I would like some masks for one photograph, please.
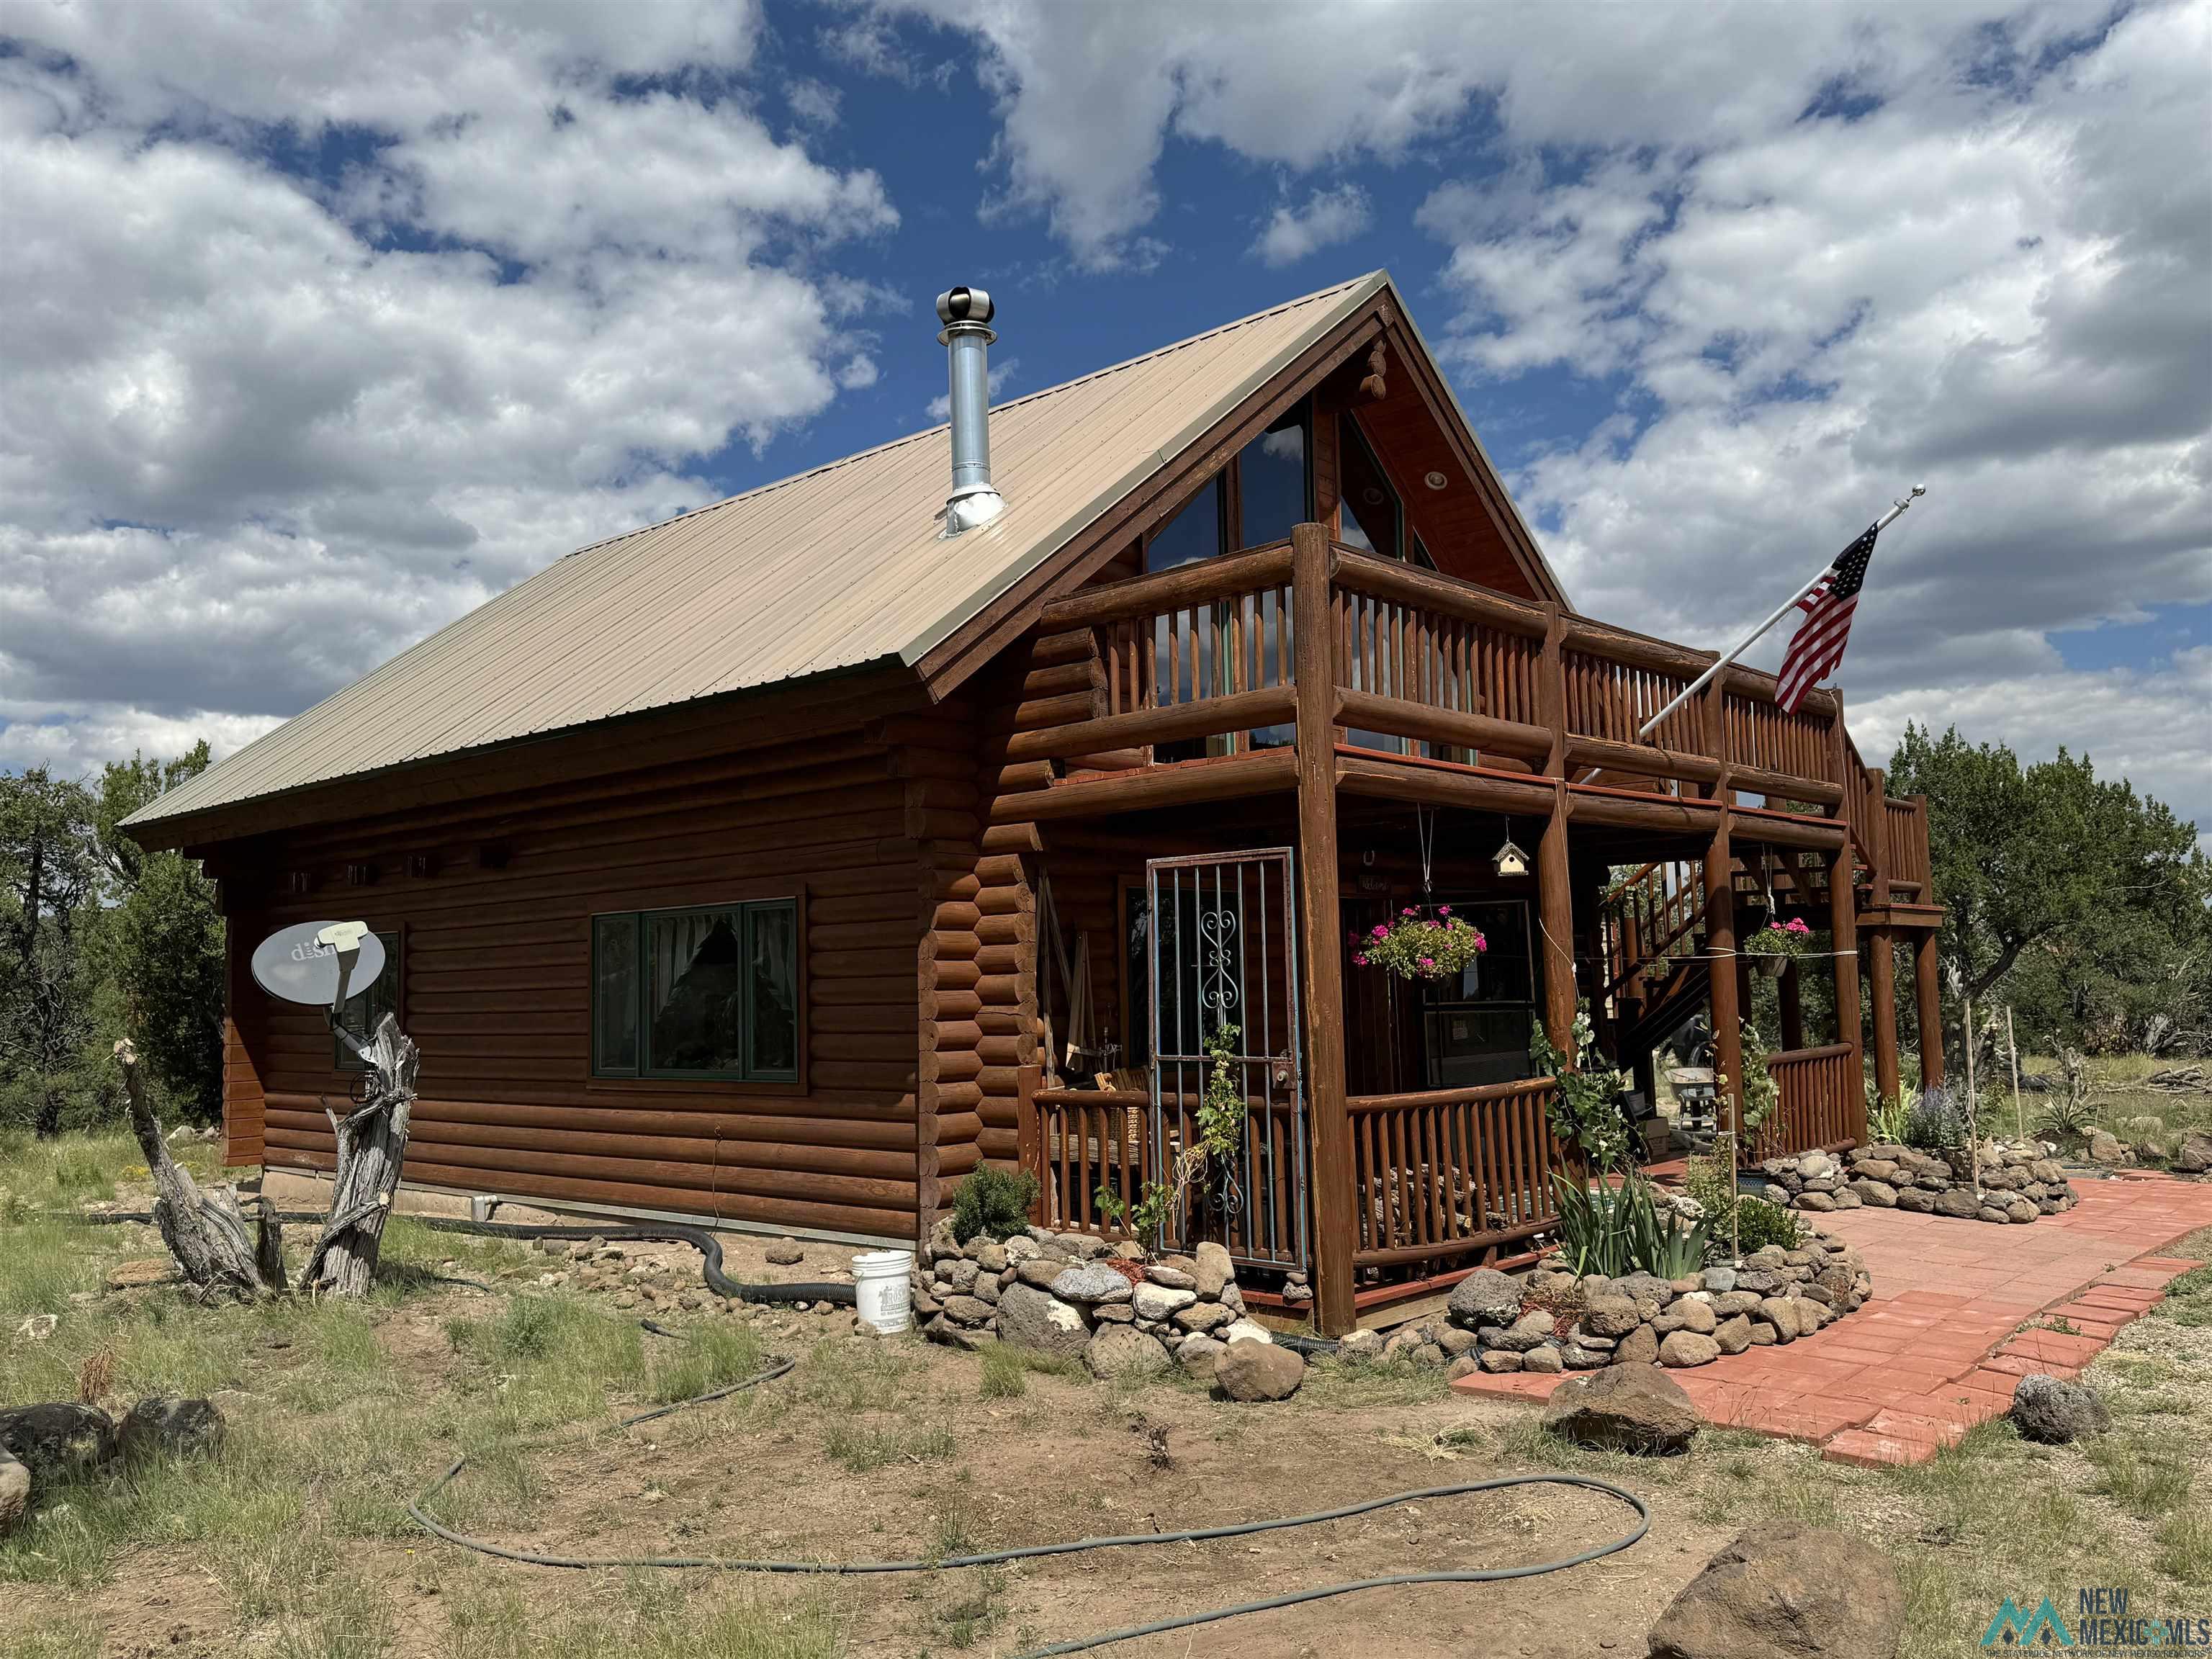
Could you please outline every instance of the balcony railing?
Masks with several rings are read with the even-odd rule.
[[[1554,1225],[1559,1211],[1551,1176],[1568,1170],[1568,1160],[1550,1130],[1547,1108],[1554,1084],[1547,1078],[1484,1086],[1348,1099],[1352,1152],[1355,1267],[1395,1267],[1499,1252]]]
[[[1787,1156],[1817,1148],[1835,1148],[1854,1144],[1864,1136],[1865,1105],[1856,1050],[1850,1044],[1838,1043],[1819,1048],[1778,1053],[1768,1056],[1767,1066],[1780,1091],[1778,1104],[1762,1127],[1752,1153],[1755,1158]]]

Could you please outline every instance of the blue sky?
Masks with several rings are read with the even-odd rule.
[[[1575,599],[1593,613],[1703,646],[1725,645],[1912,482],[1931,491],[1878,552],[1843,682],[1861,745],[1878,757],[1912,720],[2046,755],[2063,744],[2212,823],[2212,8],[2178,3],[1469,5],[901,0],[787,3],[270,5],[262,0],[0,0],[0,285],[19,300],[0,338],[0,765],[85,769],[132,749],[234,748],[574,546],[917,428],[944,386],[931,301],[954,281],[987,285],[1000,301],[1001,396],[1031,391],[1377,266],[1388,266]]]

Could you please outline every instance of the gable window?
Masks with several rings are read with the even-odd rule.
[[[1293,525],[1313,518],[1310,470],[1310,404],[1303,399],[1249,443],[1170,520],[1146,539],[1143,563],[1146,572],[1164,570],[1221,554],[1287,540]]]
[[[794,897],[714,906],[604,915],[592,918],[592,1072],[598,1076],[794,1082],[799,1073],[799,902]]]
[[[365,1042],[373,1036],[387,1012],[404,1022],[401,981],[403,968],[401,932],[376,930],[374,935],[385,951],[386,965],[375,981],[348,998],[337,1019],[340,1028],[357,1042]],[[366,1072],[366,1063],[343,1039],[333,1035],[334,1066],[341,1073]]]
[[[1339,529],[1340,540],[1354,549],[1395,559],[1405,558],[1402,511],[1398,497],[1354,421],[1348,415],[1340,418],[1343,483]]]

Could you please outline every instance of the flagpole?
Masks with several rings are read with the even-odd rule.
[[[1674,712],[1679,708],[1794,609],[1828,574],[1833,560],[1735,647],[1720,657],[1638,731],[1638,740],[1644,740]],[[1925,486],[1912,486],[1907,497],[1894,501],[1893,508],[1874,524],[1875,533],[1889,526],[1907,509],[1911,501],[1925,493]]]

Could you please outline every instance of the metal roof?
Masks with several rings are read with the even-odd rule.
[[[568,555],[132,815],[127,824],[144,824],[417,761],[794,678],[895,657],[910,664],[1077,534],[1388,283],[1380,270],[1060,386],[994,406],[989,420],[994,478],[1008,505],[999,519],[948,542],[938,536],[951,466],[948,428],[940,426]]]

